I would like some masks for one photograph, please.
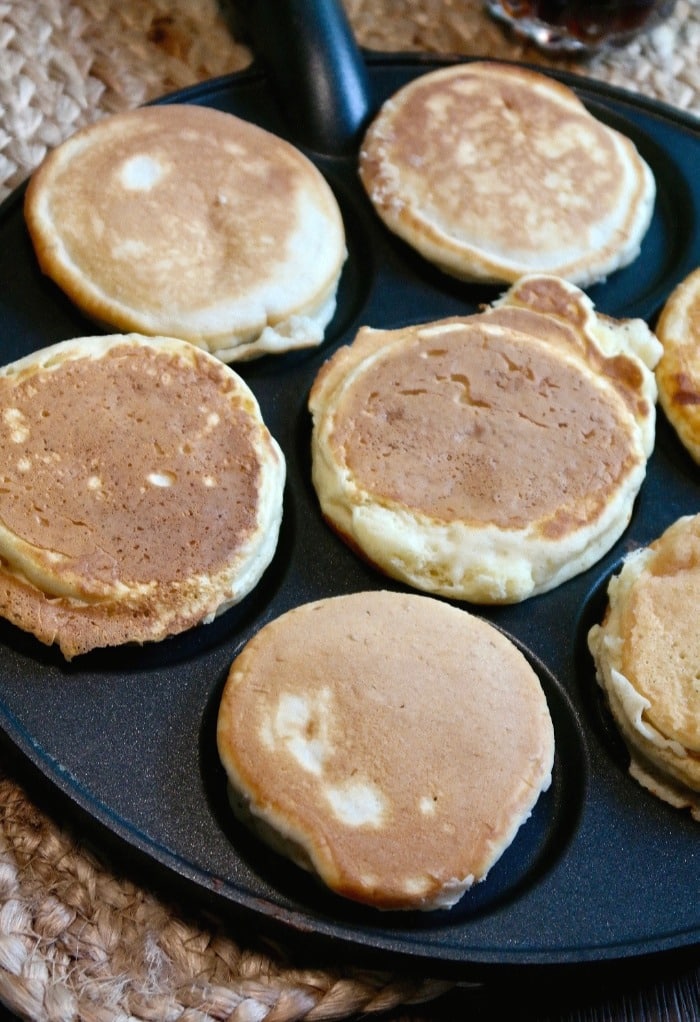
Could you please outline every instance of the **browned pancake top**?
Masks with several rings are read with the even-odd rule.
[[[477,318],[440,329],[405,328],[402,344],[393,343],[345,388],[334,414],[332,444],[361,487],[379,499],[401,504],[441,521],[488,522],[502,528],[523,528],[534,524],[552,538],[598,516],[639,457],[628,429],[622,424],[620,404],[589,375],[548,345]]]
[[[360,176],[376,209],[392,228],[448,272],[471,279],[514,281],[523,272],[542,269],[582,282],[598,279],[635,256],[648,222],[655,189],[650,173],[629,140],[592,116],[571,89],[529,69],[479,61],[442,69],[420,76],[390,97],[368,129],[360,153]]]
[[[645,384],[643,370],[638,354],[633,354],[632,345],[625,351],[623,345],[617,345],[617,351],[603,351],[596,329],[596,323],[611,326],[615,329],[625,328],[625,321],[612,319],[596,312],[581,291],[576,292],[555,277],[534,275],[521,278],[496,306],[485,310],[490,320],[577,353],[596,372],[608,378],[637,420],[648,419],[653,412],[653,400]]]
[[[95,599],[116,583],[173,581],[216,572],[231,560],[257,524],[260,463],[251,418],[244,398],[237,397],[228,371],[193,349],[189,358],[124,343],[99,359],[79,358],[48,371],[0,379],[2,447],[5,453],[0,501],[0,518],[6,528],[35,548],[33,556],[50,574],[55,573]]]
[[[478,236],[478,223],[487,221],[493,246],[502,251],[529,250],[549,241],[553,213],[563,229],[574,232],[587,225],[590,206],[598,210],[615,201],[617,193],[617,157],[610,136],[579,107],[553,102],[550,93],[527,87],[520,78],[470,79],[468,71],[452,82],[443,78],[406,96],[400,120],[393,124],[392,147],[394,161],[404,168],[420,168],[423,162],[431,167],[429,190],[425,190],[427,210],[441,223],[469,223]],[[554,207],[540,203],[543,191],[551,195]],[[513,177],[517,177],[517,207]]]
[[[271,622],[251,640],[233,664],[222,699],[218,730],[219,751],[235,787],[252,801],[251,808],[289,840],[303,845],[326,882],[340,893],[384,907],[405,907],[433,897],[456,880],[480,879],[529,812],[540,790],[548,785],[553,753],[553,728],[539,680],[519,651],[499,631],[476,617],[426,597],[384,592],[365,592],[307,604]]]

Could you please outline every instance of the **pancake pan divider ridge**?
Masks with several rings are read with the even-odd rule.
[[[58,655],[0,621],[0,721],[19,773],[38,782],[40,794],[60,793],[97,845],[132,855],[136,872],[223,916],[256,918],[261,928],[351,957],[464,977],[511,968],[622,961],[699,944],[700,935],[699,859],[697,824],[647,796],[619,767],[592,711],[594,675],[580,655],[580,621],[592,610],[597,588],[628,550],[647,542],[678,516],[700,508],[700,481],[659,414],[657,443],[630,525],[613,549],[593,568],[554,591],[513,607],[469,608],[499,626],[525,652],[538,673],[550,703],[557,742],[554,784],[487,879],[450,911],[398,918],[341,902],[239,831],[226,808],[223,777],[214,752],[214,717],[228,666],[244,642],[266,621],[300,602],[388,584],[346,549],[322,522],[309,481],[307,391],[323,361],[363,323],[384,327],[471,311],[496,297],[497,289],[468,286],[446,279],[387,233],[369,209],[356,178],[356,154],[306,151],[329,180],[340,201],[348,234],[349,257],[341,281],[338,310],[320,350],[251,362],[241,370],[288,462],[281,545],[259,588],[215,623],[153,648],[90,655],[66,666]],[[694,121],[669,109],[575,76],[561,75],[599,115],[631,135],[653,168],[659,189],[656,212],[638,263],[589,290],[599,312],[653,318],[673,286],[700,261],[700,181],[700,130]],[[20,190],[0,208],[0,341],[4,363],[58,340],[95,331],[36,268],[23,223]],[[294,141],[294,129],[259,67],[166,98],[208,105],[248,118]],[[445,63],[416,57],[366,56],[375,105],[415,76]]]

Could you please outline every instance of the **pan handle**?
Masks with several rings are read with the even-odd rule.
[[[341,0],[236,0],[236,29],[246,35],[255,54],[263,63],[299,142],[325,154],[342,155],[356,150],[373,107],[368,73]]]

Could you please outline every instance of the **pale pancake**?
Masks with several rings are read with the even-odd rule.
[[[364,592],[308,603],[281,616],[261,629],[233,662],[222,697],[217,728],[218,750],[234,793],[233,801],[261,836],[313,871],[337,894],[384,909],[437,909],[453,905],[473,883],[483,880],[551,781],[555,734],[539,679],[516,647],[492,626],[464,611],[427,597],[385,592]]]
[[[228,362],[320,344],[335,309],[338,282],[346,252],[343,223],[335,197],[320,172],[300,151],[267,131],[227,113],[197,106],[173,104],[143,108],[108,117],[77,132],[48,156],[29,182],[25,202],[26,220],[40,265],[88,316],[119,330],[180,337],[207,349]]]
[[[652,544],[627,556],[619,573],[611,579],[608,588],[608,606],[603,623],[590,629],[588,641],[596,666],[597,677],[631,755],[630,773],[641,783],[659,797],[678,807],[688,807],[700,822],[700,633],[698,629],[698,607],[700,603],[700,515],[679,518]]]
[[[652,368],[661,347],[642,320],[618,322],[597,315],[588,296],[560,278],[535,276],[522,279],[491,309],[480,314],[391,330],[361,329],[351,345],[338,350],[317,375],[308,398],[312,417],[312,478],[323,515],[341,537],[384,573],[424,591],[480,603],[513,603],[549,589],[592,566],[626,529],[653,445],[656,391]]]
[[[444,271],[462,279],[490,282],[512,282],[528,272],[554,273],[584,287],[636,259],[652,216],[656,188],[653,174],[630,140],[591,116],[571,89],[540,73],[515,66],[477,61],[443,68],[420,76],[399,90],[383,105],[367,132],[360,151],[360,177],[377,212],[388,227]]]
[[[0,614],[48,645],[56,642],[67,659],[96,647],[159,640],[213,618],[252,591],[275,552],[281,517],[285,467],[281,451],[262,420],[257,401],[245,382],[215,357],[177,339],[114,335],[70,340],[32,354],[0,370],[0,442],[5,453],[0,501]]]
[[[656,368],[656,374],[660,403],[669,421],[676,431],[681,441],[696,462],[700,463],[700,267],[677,286],[668,299],[659,318],[656,333],[663,346],[663,354]]]

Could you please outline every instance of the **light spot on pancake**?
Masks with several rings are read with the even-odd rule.
[[[165,471],[167,472],[150,472],[147,478],[149,482],[154,486],[162,488],[168,488],[174,485],[176,481],[176,477],[174,473]]]
[[[435,813],[438,801],[437,796],[422,796],[419,801],[419,806],[420,810],[423,815],[431,815]]]
[[[430,888],[430,883],[427,877],[407,877],[404,882],[404,889],[409,895],[419,896],[426,893]]]
[[[554,133],[547,132],[533,137],[531,143],[536,153],[543,158],[554,162],[559,161],[572,154],[576,155],[580,150],[582,144],[586,146],[586,151],[588,155],[595,151],[598,136],[581,130],[581,125],[577,122],[569,125],[562,123],[558,125],[558,131]]]
[[[211,435],[217,428],[220,424],[220,418],[218,414],[214,412],[210,412],[205,415],[203,424],[200,429],[200,436],[205,437]],[[202,411],[206,411],[204,408]]]
[[[18,460],[17,465],[18,470],[23,473],[27,472],[31,470],[31,458],[23,457]]]
[[[325,689],[320,691],[313,697],[307,697],[286,693],[281,695],[270,721],[261,737],[266,744],[284,745],[287,751],[305,771],[318,776],[323,773],[325,763],[332,749],[329,736],[328,727],[330,708],[330,691]]]
[[[243,146],[233,141],[225,141],[223,144],[224,151],[232,157],[248,159],[248,152]]]
[[[425,105],[427,110],[432,118],[438,122],[445,119],[450,103],[450,98],[448,94],[435,93],[433,94],[428,93]],[[454,91],[460,91],[459,89]]]
[[[16,408],[10,407],[5,410],[3,414],[3,418],[10,431],[10,439],[15,443],[23,443],[28,439],[30,432],[26,421],[20,410]]]
[[[133,190],[147,191],[154,187],[162,177],[164,173],[164,166],[159,162],[148,155],[137,155],[126,161],[122,166],[120,176],[121,182],[126,189]]]
[[[216,479],[212,475],[208,475],[203,478],[203,485],[207,488],[212,488],[216,487],[217,483]]]
[[[445,336],[451,333],[458,332],[464,327],[460,321],[453,324],[449,323],[441,323],[434,326],[421,327],[417,332],[417,336],[422,339],[428,339],[440,336]],[[422,358],[444,353],[444,349],[440,349],[435,352],[431,351],[426,351],[422,353]]]
[[[385,813],[383,800],[381,794],[373,785],[366,781],[354,779],[339,785],[326,786],[325,793],[327,799],[335,816],[344,824],[354,827],[371,827],[378,828],[382,826]]]
[[[477,149],[471,141],[462,138],[457,147],[455,153],[455,157],[458,164],[462,166],[468,166],[474,164],[478,161],[478,156]]]
[[[116,260],[136,260],[145,257],[148,253],[148,247],[144,242],[137,239],[126,239],[117,244],[113,245],[111,248],[112,257]]]
[[[364,872],[359,875],[359,880],[364,890],[371,891],[376,890],[380,884],[380,879],[375,873]]]
[[[94,491],[101,490],[102,486],[102,481],[100,477],[95,475],[88,477],[87,484],[88,489]]]

